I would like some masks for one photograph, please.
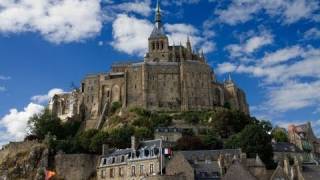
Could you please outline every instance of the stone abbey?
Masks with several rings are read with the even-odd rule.
[[[113,64],[110,72],[90,75],[87,75],[81,83],[81,87],[73,92],[54,96],[48,107],[63,120],[76,115],[82,115],[87,122],[88,120],[87,128],[96,128],[105,115],[108,109],[113,102],[120,102],[123,108],[138,107],[158,111],[179,111],[210,110],[218,106],[223,106],[227,104],[232,108],[249,114],[249,111],[245,93],[233,82],[231,78],[224,82],[218,82],[212,69],[208,63],[203,53],[194,53],[190,40],[188,39],[186,45],[169,45],[168,37],[166,36],[161,18],[161,14],[159,4],[156,11],[154,28],[148,40],[148,50],[142,62],[121,63]]]

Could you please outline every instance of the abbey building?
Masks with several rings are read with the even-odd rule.
[[[185,46],[181,45],[169,45],[168,37],[166,36],[161,18],[161,14],[159,4],[156,11],[154,28],[148,40],[148,51],[142,61],[135,63],[119,63],[113,64],[110,72],[89,75],[85,77],[81,84],[80,89],[71,93],[56,95],[50,103],[50,109],[61,118],[65,119],[74,115],[83,115],[86,121],[92,122],[91,127],[95,127],[105,114],[107,110],[113,102],[120,102],[123,108],[140,107],[151,110],[166,111],[210,110],[217,106],[223,106],[228,105],[232,108],[249,114],[245,93],[229,78],[226,82],[217,82],[214,72],[208,63],[203,53],[195,53],[190,42],[189,37]]]

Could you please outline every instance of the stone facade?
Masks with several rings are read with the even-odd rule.
[[[308,123],[299,125],[289,125],[288,130],[288,136],[289,142],[295,145],[301,150],[305,152],[309,153],[309,158],[305,157],[304,161],[310,161],[319,160],[320,158],[320,142],[315,135],[312,129],[311,124],[309,121]]]
[[[161,174],[161,167],[164,168],[165,164],[165,155],[161,155],[161,149],[167,146],[165,142],[161,140],[154,140],[139,142],[141,143],[136,142],[134,137],[132,137],[131,148],[115,150],[114,152],[109,155],[104,155],[100,158],[100,162],[97,169],[97,179],[100,180],[108,179],[121,180],[125,180],[129,179],[133,180],[146,179],[164,179],[158,176]],[[167,177],[170,178],[175,178],[173,177]]]
[[[89,75],[82,81],[80,89],[70,94],[56,95],[51,102],[52,109],[60,118],[65,119],[71,115],[78,114],[82,114],[87,122],[86,128],[96,128],[106,114],[106,112],[111,103],[118,101],[122,103],[123,108],[140,107],[151,110],[166,111],[210,110],[217,106],[223,106],[228,103],[232,109],[236,109],[249,114],[249,110],[245,94],[230,78],[226,81],[221,83],[217,81],[213,70],[207,62],[203,53],[194,53],[189,37],[185,46],[181,45],[169,45],[168,38],[164,32],[161,18],[160,7],[158,7],[156,13],[155,27],[148,40],[148,51],[145,56],[143,61],[134,63],[121,63],[113,64],[110,72],[98,74]]]

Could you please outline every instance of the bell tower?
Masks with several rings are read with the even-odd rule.
[[[145,61],[152,62],[169,61],[169,45],[168,38],[165,34],[164,29],[162,22],[162,18],[159,0],[157,2],[157,4],[155,16],[155,23],[154,28],[151,34],[148,39],[148,53],[147,53]]]

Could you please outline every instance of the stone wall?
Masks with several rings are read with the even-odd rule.
[[[87,180],[95,176],[96,172],[96,168],[98,160],[98,156],[94,155],[82,154],[59,154],[55,156],[55,167],[57,175],[57,179],[70,180]]]

